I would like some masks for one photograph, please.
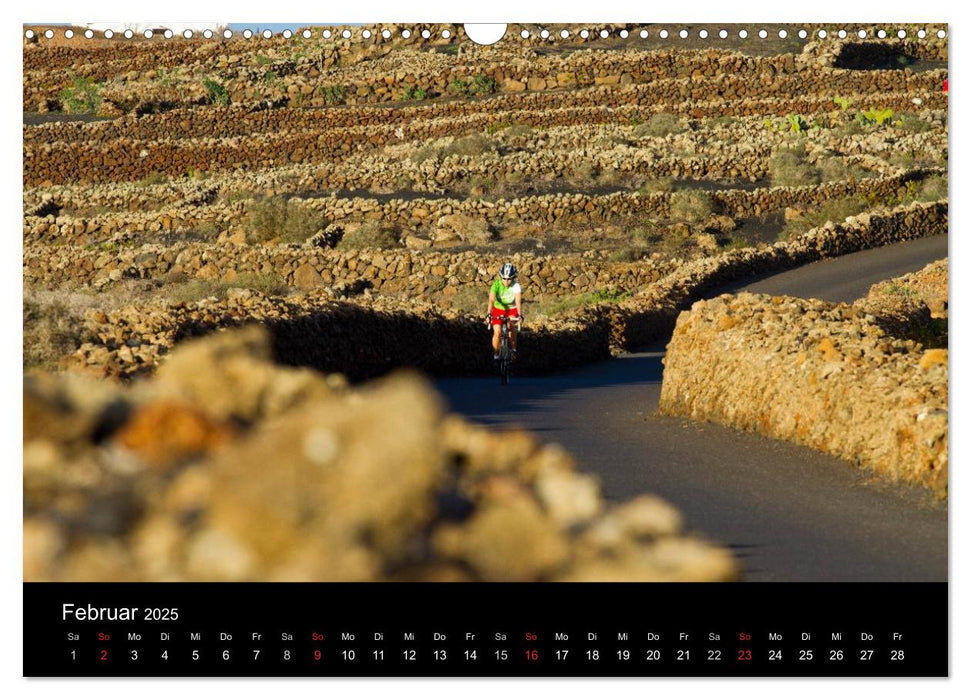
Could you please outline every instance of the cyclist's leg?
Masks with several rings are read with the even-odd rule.
[[[499,353],[501,327],[500,322],[495,313],[493,315],[493,329],[492,348],[494,357],[497,357]]]

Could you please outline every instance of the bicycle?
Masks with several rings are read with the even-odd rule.
[[[508,325],[509,321],[508,317],[503,317],[501,321],[500,330],[499,367],[499,372],[501,385],[508,384],[509,379],[513,362],[511,349],[509,348],[508,335]]]

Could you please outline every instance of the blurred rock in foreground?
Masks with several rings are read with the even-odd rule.
[[[417,374],[401,373],[352,389],[341,376],[273,365],[266,331],[252,327],[183,344],[150,380],[125,387],[72,375],[30,375],[24,385],[24,576],[26,581],[224,581],[247,580],[284,581],[721,581],[736,578],[737,566],[728,551],[683,534],[679,512],[654,496],[640,496],[620,505],[603,502],[595,478],[575,472],[571,457],[557,445],[544,445],[526,431],[488,431],[447,413],[429,385]]]

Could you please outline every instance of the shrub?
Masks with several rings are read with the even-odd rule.
[[[231,288],[241,288],[254,290],[269,296],[281,296],[289,293],[290,289],[285,283],[282,277],[274,273],[244,273],[236,276],[233,280],[193,279],[183,283],[169,286],[165,291],[166,296],[172,303],[189,303],[212,297],[219,299],[224,299]]]
[[[483,284],[478,285],[472,284],[463,284],[458,289],[455,295],[451,297],[450,305],[454,309],[458,311],[478,316],[484,316],[488,298],[488,287]]]
[[[598,174],[597,168],[592,162],[584,161],[572,167],[569,174],[569,179],[577,183],[588,184],[593,182],[596,178]]]
[[[263,242],[276,238],[285,243],[302,243],[317,231],[325,228],[328,222],[322,214],[306,207],[302,207],[282,196],[276,196],[248,203],[244,225],[249,243]]]
[[[154,173],[144,177],[134,184],[139,187],[144,187],[161,184],[167,181],[166,175],[159,173]]]
[[[866,176],[866,170],[855,164],[849,164],[838,157],[831,157],[826,159],[820,164],[819,172],[822,182],[836,181],[840,181],[852,179],[859,180]]]
[[[422,100],[427,98],[427,90],[416,85],[414,85],[407,88],[403,96],[403,100]]]
[[[84,325],[84,312],[95,304],[96,298],[81,294],[66,292],[55,292],[31,293],[25,290],[23,306],[23,369],[36,368],[52,371],[58,369],[61,359],[75,350],[83,343],[91,339]]]
[[[513,124],[505,131],[505,135],[515,137],[529,135],[533,130],[532,126],[525,124]]]
[[[60,91],[59,98],[69,113],[91,113],[96,112],[102,101],[100,84],[87,77],[80,77],[70,71],[71,84]]]
[[[713,206],[710,196],[706,193],[699,190],[684,190],[671,194],[670,210],[671,218],[691,223],[702,221],[711,215],[713,211]]]
[[[613,289],[601,289],[601,290],[551,299],[531,305],[531,308],[535,308],[535,314],[541,317],[550,316],[567,311],[591,305],[617,303],[631,296],[634,291],[624,291]]]
[[[457,139],[443,150],[446,157],[450,155],[475,156],[482,155],[488,153],[496,154],[498,151],[495,141],[482,134],[472,134]]]
[[[423,162],[430,159],[443,159],[451,155],[474,156],[498,153],[498,147],[495,141],[482,134],[471,134],[457,139],[436,139],[426,143],[413,153],[409,158],[412,162]]]
[[[684,128],[678,116],[673,114],[665,113],[653,114],[645,123],[636,127],[634,131],[635,137],[640,138],[646,136],[657,137],[661,137],[682,132]]]
[[[371,221],[363,224],[355,230],[346,232],[336,247],[342,250],[352,249],[373,248],[380,249],[398,247],[399,243],[395,230],[384,223]]]
[[[839,135],[844,136],[851,136],[861,134],[863,131],[862,126],[859,121],[853,120],[843,125],[839,130]]]
[[[894,124],[895,127],[910,133],[921,133],[932,129],[932,125],[912,113],[903,113],[900,117]]]
[[[326,105],[334,105],[345,103],[347,90],[346,85],[330,85],[324,87],[324,97]]]
[[[799,186],[819,183],[819,175],[816,169],[808,162],[805,148],[801,143],[793,147],[778,149],[769,160],[769,171],[772,184],[776,186]]]
[[[409,158],[412,162],[419,163],[432,159],[437,159],[442,157],[443,149],[434,144],[426,144],[413,153]]]
[[[229,93],[225,86],[217,81],[207,78],[203,80],[203,86],[206,91],[209,102],[214,105],[227,106],[230,101]]]
[[[674,178],[670,177],[659,177],[646,180],[640,187],[638,191],[642,194],[646,195],[671,192],[674,184]]]
[[[862,199],[853,197],[845,197],[828,201],[818,208],[806,211],[802,218],[787,221],[784,228],[779,235],[779,239],[787,239],[793,236],[798,235],[829,222],[840,223],[848,217],[858,214],[869,208],[869,203]]]
[[[835,104],[839,107],[841,112],[845,112],[852,104],[849,98],[840,96],[836,96],[833,100]]]
[[[479,75],[474,78],[472,82],[468,87],[468,95],[490,94],[495,92],[496,86],[495,80],[492,76]]]
[[[924,180],[916,197],[918,201],[940,201],[948,198],[948,181],[946,177],[935,175]]]
[[[646,248],[638,246],[626,246],[610,252],[609,260],[613,262],[634,262],[642,259],[648,252]]]
[[[227,288],[242,288],[249,289],[260,292],[267,295],[283,295],[291,291],[281,276],[275,273],[244,273],[239,275],[230,282],[226,282]]]
[[[715,117],[708,120],[709,127],[732,126],[738,122],[738,118],[730,115],[724,115]]]

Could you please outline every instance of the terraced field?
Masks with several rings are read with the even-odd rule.
[[[314,312],[317,296],[370,307],[372,302],[453,316],[481,312],[483,291],[499,262],[509,257],[520,267],[532,318],[556,322],[593,306],[635,299],[689,261],[785,243],[818,226],[868,211],[946,197],[947,124],[945,82],[946,42],[935,39],[791,42],[764,56],[717,48],[700,49],[639,47],[634,27],[628,39],[551,42],[529,43],[515,27],[497,47],[476,47],[453,28],[448,40],[434,26],[431,37],[372,34],[372,40],[296,36],[289,39],[78,41],[68,46],[25,43],[24,111],[65,110],[63,120],[24,126],[24,283],[39,316],[66,316],[56,358],[116,373],[119,350],[138,369],[150,370],[168,347],[150,338],[126,338],[121,349],[90,321],[123,306],[135,320],[162,303],[198,304],[235,286],[289,301],[303,315]],[[259,314],[240,303],[232,320]]]
[[[527,332],[523,335],[518,372],[542,374],[620,354],[669,337],[681,313],[712,290],[817,260],[947,232],[947,40],[877,38],[876,27],[855,27],[843,39],[769,26],[769,40],[662,40],[656,28],[613,25],[581,37],[576,28],[510,26],[506,38],[491,47],[474,46],[457,26],[314,28],[308,38],[24,40],[24,366],[37,416],[61,415],[61,427],[25,460],[31,538],[59,552],[51,541],[66,516],[47,500],[62,487],[70,506],[92,496],[77,484],[52,487],[50,450],[98,463],[103,484],[117,464],[101,451],[105,418],[90,417],[118,401],[135,415],[173,387],[191,393],[191,413],[217,420],[202,443],[177,453],[187,460],[333,387],[266,365],[269,360],[341,374],[355,383],[406,366],[432,375],[484,375],[493,370],[483,320],[488,288],[501,263],[511,259],[520,270]],[[272,570],[279,576],[381,578],[382,565],[397,572],[392,578],[503,579],[494,562],[479,561],[446,525],[436,546],[450,558],[469,555],[460,573],[421,563],[420,572],[381,549],[366,566],[343,550],[336,569],[302,569],[261,542],[250,569],[232,560],[213,568],[184,552],[161,572],[134,563],[140,577],[244,578]],[[211,392],[189,375],[165,378],[188,338],[259,322],[266,331],[256,336],[234,336],[259,358],[231,359],[276,389],[249,387],[214,419],[210,401],[250,375],[216,372],[223,358],[237,358],[217,342],[197,354],[225,383]],[[675,573],[584,559],[589,542],[556,545],[570,554],[519,577],[725,579],[738,573],[726,554],[703,550],[718,565],[696,567],[694,542],[685,539]],[[545,487],[540,468],[509,476],[517,485],[476,485],[466,495],[539,493],[536,507],[548,514],[573,502],[556,527],[599,516],[599,494],[575,476]],[[115,530],[126,543],[31,563],[37,578],[113,578],[141,534],[120,510]],[[112,382],[96,383],[90,402],[70,382],[76,373],[127,380],[161,374],[158,385],[135,383],[129,395]],[[133,485],[121,501],[166,520],[176,516]],[[455,460],[481,454],[463,427],[443,450]],[[438,451],[423,466],[421,494],[429,499],[443,473]],[[536,463],[572,470],[568,455],[551,458],[530,442]],[[178,546],[208,548],[213,532],[188,532]],[[129,430],[116,433],[124,448],[153,455]],[[920,350],[913,339],[871,344],[903,353]],[[681,529],[678,517],[643,536],[672,535]],[[84,450],[73,452],[78,433],[63,426],[88,425]],[[235,414],[253,388],[261,407]],[[727,329],[715,312],[704,318],[715,334]],[[414,518],[406,524],[427,537],[430,521]],[[216,462],[199,462],[201,473],[222,474]],[[866,332],[880,335],[882,319],[866,320]],[[522,520],[529,533],[553,526]],[[71,370],[60,381],[42,372]]]

